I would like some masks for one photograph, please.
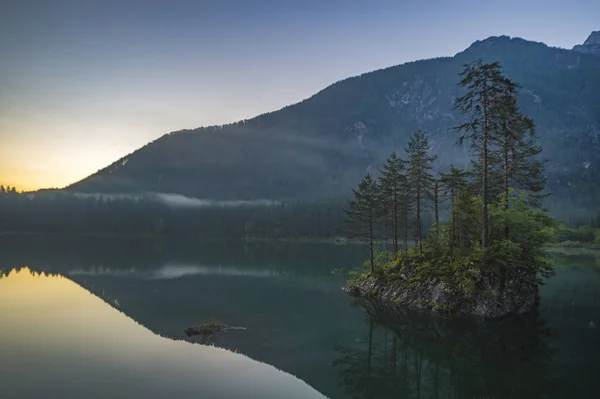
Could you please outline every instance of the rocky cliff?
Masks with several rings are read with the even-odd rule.
[[[573,47],[573,50],[583,53],[587,53],[596,55],[600,55],[600,31],[593,31],[590,35],[586,41],[581,45],[577,45]]]

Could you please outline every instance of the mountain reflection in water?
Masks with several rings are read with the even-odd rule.
[[[196,398],[200,397],[213,398],[318,398],[323,396],[300,380],[271,366],[219,348],[195,345],[158,336],[71,281],[63,277],[38,274],[26,268],[13,271],[0,280],[0,375],[2,379],[0,398],[35,398],[40,397],[73,398]]]

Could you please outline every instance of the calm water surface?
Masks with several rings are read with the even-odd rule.
[[[363,247],[316,244],[278,244],[227,242],[152,242],[3,237],[0,241],[0,371],[0,398],[135,398],[449,398],[597,398],[600,394],[600,254],[589,252],[553,253],[553,260],[560,270],[543,288],[539,315],[493,323],[468,320],[445,320],[412,313],[392,314],[356,306],[340,289],[346,277],[338,270],[359,266],[366,255]],[[183,330],[190,325],[213,320],[239,328],[205,340],[188,339]]]

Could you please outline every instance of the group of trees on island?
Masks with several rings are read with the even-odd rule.
[[[470,170],[460,170],[451,166],[447,171],[437,174],[433,172],[432,164],[436,158],[429,137],[421,130],[414,132],[407,143],[405,160],[392,153],[383,166],[377,179],[368,172],[354,191],[354,197],[349,203],[346,210],[349,234],[366,239],[371,243],[368,266],[371,273],[377,272],[378,260],[374,238],[377,232],[383,232],[393,241],[393,253],[390,265],[407,256],[419,259],[417,263],[429,265],[424,270],[439,272],[441,267],[452,273],[462,267],[470,269],[476,264],[480,271],[495,273],[504,280],[509,268],[549,274],[552,270],[543,259],[543,246],[550,240],[553,221],[541,207],[544,196],[544,160],[540,159],[541,149],[536,143],[535,127],[532,120],[521,113],[517,105],[518,85],[504,76],[498,63],[485,64],[477,61],[464,67],[459,85],[467,91],[456,100],[456,107],[465,117],[465,122],[454,128],[459,132],[458,143],[468,142],[473,155]],[[427,236],[423,232],[423,209],[433,208],[433,220]],[[440,205],[442,201],[449,202],[449,211],[444,222],[440,222]],[[409,248],[407,239],[409,226],[413,228],[414,248]],[[399,251],[399,236],[404,240],[403,253]]]
[[[348,227],[345,231],[351,236],[369,239],[370,253],[370,269],[374,271],[376,239],[382,233],[391,239],[394,254],[398,253],[401,241],[404,241],[404,250],[408,250],[409,228],[414,225],[413,237],[422,252],[423,235],[422,210],[427,201],[434,198],[435,219],[437,224],[439,215],[439,192],[440,184],[433,176],[431,163],[436,159],[434,155],[429,154],[430,143],[428,138],[422,130],[418,130],[411,136],[406,151],[409,158],[408,162],[399,158],[395,152],[388,158],[381,171],[379,178],[375,179],[371,173],[367,173],[354,191],[354,199],[350,200],[346,212],[348,219]]]

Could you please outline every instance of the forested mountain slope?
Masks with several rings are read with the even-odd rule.
[[[410,133],[422,127],[432,138],[439,156],[439,167],[450,164],[467,165],[466,150],[454,146],[457,134],[452,128],[463,120],[453,109],[454,100],[461,92],[457,85],[462,65],[480,58],[486,61],[499,61],[508,77],[521,84],[520,105],[523,111],[535,120],[539,136],[549,162],[547,168],[549,188],[563,204],[571,202],[580,207],[593,208],[600,197],[600,58],[594,54],[549,47],[544,44],[503,36],[475,42],[468,48],[452,57],[422,60],[368,73],[338,82],[301,102],[255,118],[224,126],[208,127],[169,133],[66,189],[81,192],[131,192],[148,191],[178,193],[197,197],[221,199],[275,199],[329,197],[347,194],[367,169],[375,167],[393,150],[402,150]]]

